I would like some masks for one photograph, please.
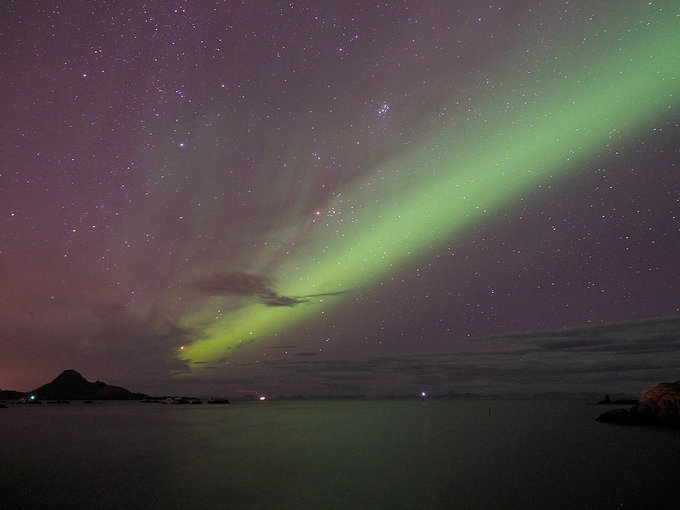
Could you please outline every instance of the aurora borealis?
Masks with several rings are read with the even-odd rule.
[[[64,368],[86,369],[112,382],[134,380],[148,393],[169,385],[203,392],[359,393],[380,387],[387,393],[426,388],[495,391],[517,381],[536,391],[594,385],[593,373],[610,373],[600,379],[625,390],[625,379],[658,379],[673,362],[675,336],[641,354],[635,338],[599,351],[558,348],[526,365],[518,333],[669,316],[680,313],[678,250],[680,246],[679,105],[680,99],[680,8],[672,2],[555,2],[543,5],[532,2],[360,2],[351,5],[317,2],[227,2],[139,4],[128,2],[32,6],[10,1],[2,9],[4,163],[0,175],[0,325],[3,336],[0,387],[31,385]],[[444,382],[431,356],[446,356],[448,365]],[[592,373],[565,370],[592,362]],[[560,365],[551,365],[557,352],[565,352]]]

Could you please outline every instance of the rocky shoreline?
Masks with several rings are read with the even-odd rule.
[[[648,425],[680,428],[680,381],[661,383],[644,391],[635,405],[629,409],[623,408],[617,408],[601,414],[596,420],[602,422],[623,425]]]

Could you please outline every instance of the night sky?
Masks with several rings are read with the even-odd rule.
[[[510,333],[571,328],[680,314],[680,12],[678,1],[326,1],[73,1],[63,2],[3,1],[0,10],[0,388],[30,390],[72,367],[87,377],[150,393],[382,394],[418,391],[490,392],[644,388],[638,384],[662,378],[680,363],[677,334],[647,343],[624,332],[587,349],[581,336],[554,339]]]

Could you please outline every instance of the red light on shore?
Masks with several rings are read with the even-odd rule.
[[[259,399],[260,401],[264,401],[266,400],[266,396],[260,396]]]

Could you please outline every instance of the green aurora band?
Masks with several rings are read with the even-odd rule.
[[[228,312],[218,321],[205,325],[205,318],[187,316],[184,324],[202,330],[201,338],[177,351],[177,356],[195,369],[226,359],[237,359],[265,346],[279,335],[311,319],[359,291],[377,283],[404,266],[416,263],[429,254],[438,243],[448,243],[475,223],[491,219],[488,212],[509,205],[536,186],[571,176],[588,160],[604,150],[611,150],[661,119],[675,114],[680,86],[680,17],[658,12],[647,20],[649,24],[634,23],[587,45],[571,45],[568,66],[533,72],[530,85],[511,79],[484,97],[475,119],[465,119],[427,135],[418,146],[388,160],[359,181],[350,184],[326,210],[340,213],[314,225],[296,254],[280,258],[274,279],[280,296],[309,297],[307,302],[293,306],[271,306],[251,302]],[[281,245],[281,239],[292,238],[302,227],[291,224],[286,231],[273,233],[270,245]],[[263,260],[253,264],[252,273],[271,265],[272,252],[262,255]]]

